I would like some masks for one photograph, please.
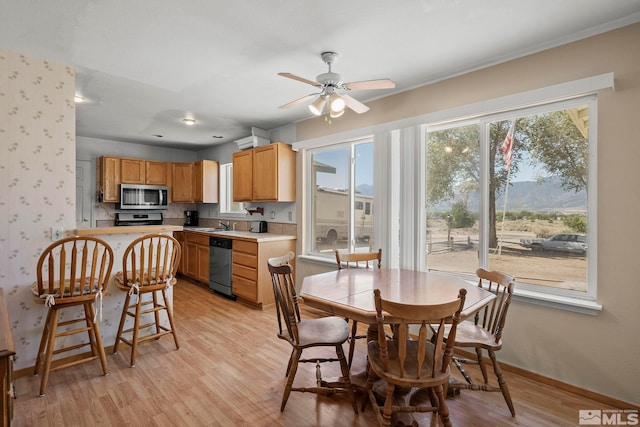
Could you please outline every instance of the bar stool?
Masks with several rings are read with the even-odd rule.
[[[110,277],[113,264],[113,251],[107,243],[97,238],[76,236],[59,240],[46,248],[40,257],[37,266],[37,281],[31,286],[37,303],[46,305],[48,309],[40,344],[34,368],[34,375],[42,374],[39,395],[44,396],[51,371],[73,366],[100,358],[103,374],[108,375],[107,363],[96,313],[93,306],[94,302],[101,304],[103,296],[107,294],[107,282]],[[61,311],[72,307],[83,307],[83,315],[66,321],[59,321]],[[58,359],[52,368],[53,356],[66,352],[77,350],[87,345],[92,351],[64,359]],[[84,343],[69,342],[69,336],[87,332],[89,341]],[[61,347],[54,350],[56,338],[65,338]],[[69,327],[79,324],[73,329]]]
[[[137,347],[139,343],[157,339],[168,334],[172,334],[177,350],[179,346],[171,304],[167,296],[167,289],[173,286],[177,281],[175,277],[180,260],[181,250],[179,243],[175,238],[162,234],[148,234],[134,240],[126,249],[123,256],[122,271],[117,273],[115,283],[118,288],[126,293],[123,309],[112,353],[117,354],[119,343],[123,342],[131,347],[130,367],[134,367]],[[142,317],[148,314],[153,314],[153,322],[145,324],[140,324]],[[134,318],[133,326],[125,330],[124,328],[127,316]],[[169,327],[162,324],[160,314],[166,311]],[[143,336],[139,334],[148,327],[153,331]],[[149,300],[143,301],[146,295],[150,296]]]

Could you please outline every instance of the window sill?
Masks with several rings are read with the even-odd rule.
[[[528,290],[519,289],[515,288],[513,298],[516,301],[538,305],[595,316],[599,314],[602,310],[602,305],[596,301],[567,296],[556,295]]]

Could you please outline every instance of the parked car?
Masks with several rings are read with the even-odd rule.
[[[561,233],[548,238],[521,239],[520,245],[533,251],[558,251],[581,254],[585,254],[587,250],[586,234],[574,233]]]

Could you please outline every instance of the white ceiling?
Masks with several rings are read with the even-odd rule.
[[[319,57],[322,51],[337,51],[340,57],[333,68],[346,82],[390,77],[396,84],[396,89],[350,92],[353,97],[363,102],[586,37],[640,21],[640,0],[401,0],[328,0],[311,2],[298,0],[190,0],[0,0],[0,47],[73,66],[77,69],[77,91],[90,102],[77,105],[77,135],[195,150],[249,136],[252,126],[267,130],[312,117],[305,103],[284,111],[278,106],[316,91],[310,85],[278,76],[277,72],[289,72],[311,80],[328,69]],[[180,120],[189,115],[197,120],[196,126],[186,127]]]

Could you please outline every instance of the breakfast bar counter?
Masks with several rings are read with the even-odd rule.
[[[75,230],[75,235],[82,236],[110,235],[115,234],[134,234],[161,233],[177,231],[182,231],[184,226],[166,225],[141,225],[139,226],[119,226],[95,228],[80,228]]]

